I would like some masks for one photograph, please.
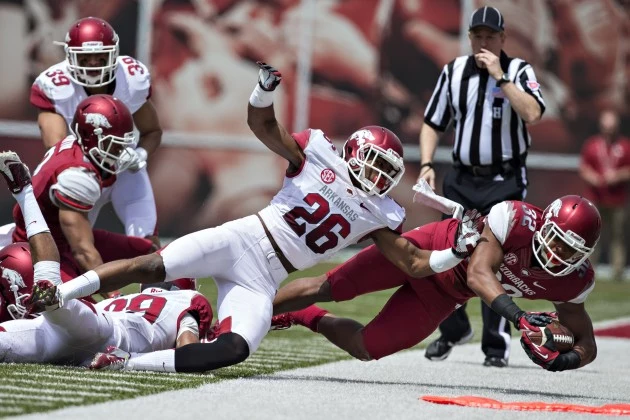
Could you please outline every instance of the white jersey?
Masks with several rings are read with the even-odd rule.
[[[0,324],[0,362],[31,363],[46,363],[80,365],[87,365],[97,352],[104,351],[106,347],[112,345],[129,352],[149,352],[174,348],[183,317],[189,312],[198,322],[200,338],[205,338],[209,330],[212,318],[212,308],[204,296],[192,290],[168,291],[155,289],[118,298],[105,300],[95,305],[85,301],[74,299],[67,302],[60,308],[33,319],[12,320]]]
[[[88,96],[84,87],[72,81],[67,70],[67,60],[52,66],[38,76],[31,87],[30,100],[33,105],[41,110],[54,112],[62,116],[70,126],[78,104]],[[117,61],[117,67],[115,71],[115,88],[112,95],[122,101],[129,109],[133,115],[147,100],[151,93],[151,84],[149,71],[145,65],[129,56],[118,56]]]
[[[148,289],[140,293],[122,296],[117,298],[104,300],[95,305],[97,311],[109,312],[114,325],[115,346],[128,351],[142,353],[174,348],[183,316],[190,312],[199,320],[199,326],[200,338],[204,338],[209,330],[212,318],[212,309],[206,298],[200,293],[190,290],[168,291],[161,289]]]
[[[292,134],[295,140],[304,152],[305,158],[303,165],[296,173],[286,175],[282,188],[267,207],[259,213],[273,238],[286,257],[296,269],[305,269],[329,257],[338,251],[359,241],[371,232],[381,228],[400,229],[405,219],[405,210],[389,196],[381,197],[368,195],[353,185],[346,163],[339,155],[334,146],[321,130],[310,129],[300,133]]]

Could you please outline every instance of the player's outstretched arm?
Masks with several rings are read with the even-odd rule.
[[[59,286],[57,295],[61,306],[69,300],[88,296],[97,292],[104,293],[120,289],[128,285],[136,283],[157,283],[165,280],[165,272],[162,257],[155,253],[134,258],[114,261],[103,264]]]
[[[304,159],[303,153],[288,131],[276,120],[273,105],[273,92],[280,83],[282,78],[281,73],[273,67],[262,62],[257,62],[260,68],[258,78],[258,82],[250,98],[248,108],[248,125],[257,138],[263,142],[270,150],[288,160],[292,167],[296,168],[300,167]]]
[[[459,224],[454,236],[452,248],[441,250],[425,250],[421,249],[404,237],[388,229],[381,229],[372,233],[372,237],[380,252],[391,262],[408,275],[412,277],[422,277],[447,271],[456,266],[473,252],[481,236],[479,232],[482,217],[477,211],[467,211]]]
[[[592,362],[596,358],[597,352],[597,348],[591,319],[586,311],[583,303],[579,304],[569,303],[554,304],[558,312],[558,317],[562,324],[568,328],[573,334],[575,339],[575,343],[572,351],[576,352],[580,359],[579,368]]]

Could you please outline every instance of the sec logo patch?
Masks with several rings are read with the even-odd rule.
[[[336,178],[335,172],[330,169],[327,168],[323,170],[322,171],[320,175],[321,180],[326,184],[330,184],[334,182]]]
[[[513,265],[517,263],[518,261],[518,257],[513,253],[509,253],[504,256],[504,262],[509,265]]]

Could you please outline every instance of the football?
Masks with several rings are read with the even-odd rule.
[[[574,337],[571,331],[557,321],[554,321],[545,327],[540,327],[540,331],[530,331],[526,333],[530,339],[535,345],[542,346],[546,344],[546,348],[554,349],[562,353],[570,351],[573,347],[574,343]]]

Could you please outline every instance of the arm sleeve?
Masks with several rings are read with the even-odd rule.
[[[177,336],[177,340],[186,331],[193,333],[199,339],[199,326],[196,320],[190,313],[186,313],[182,318],[179,323]]]
[[[424,118],[424,123],[441,132],[445,131],[452,117],[451,110],[449,88],[449,68],[452,68],[452,64],[445,65],[439,78],[431,98],[426,108]]]
[[[74,167],[63,170],[57,177],[57,181],[50,189],[50,199],[58,206],[61,204],[82,212],[87,212],[91,210],[101,195],[101,187],[96,175],[92,172],[84,168],[77,167]]]

